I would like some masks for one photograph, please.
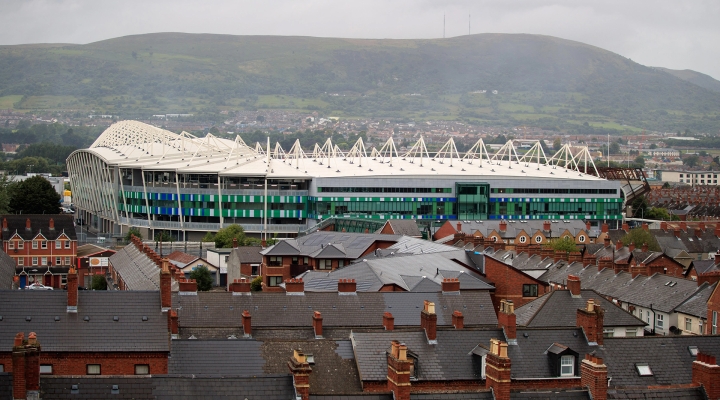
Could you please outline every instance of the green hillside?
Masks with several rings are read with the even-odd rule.
[[[20,109],[92,110],[117,114],[125,118],[159,112],[216,112],[222,109],[280,108],[294,110],[318,110],[329,115],[413,118],[458,118],[481,123],[572,128],[584,132],[607,128],[708,131],[717,132],[720,128],[720,94],[652,68],[646,67],[613,53],[581,43],[546,36],[530,35],[484,34],[432,40],[367,40],[297,37],[242,36],[164,33],[123,37],[85,45],[54,45],[0,46],[0,104]]]
[[[676,77],[715,92],[720,92],[720,81],[717,80],[708,75],[695,71],[686,69],[684,70],[676,70],[659,67],[655,68],[665,72],[666,72]]]

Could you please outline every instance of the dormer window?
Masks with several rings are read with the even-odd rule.
[[[574,376],[575,374],[574,368],[575,364],[575,357],[572,355],[561,355],[561,361],[560,376]]]

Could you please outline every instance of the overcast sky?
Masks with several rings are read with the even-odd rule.
[[[329,37],[374,38],[441,38],[443,34],[443,14],[446,20],[445,36],[449,37],[468,34],[468,13],[471,17],[471,33],[525,33],[550,35],[591,44],[617,53],[645,65],[681,69],[691,69],[720,78],[720,1],[714,0],[474,0],[224,0],[0,0],[0,44],[16,44],[50,42],[83,44],[125,35],[159,32],[217,33],[243,35],[295,35]]]

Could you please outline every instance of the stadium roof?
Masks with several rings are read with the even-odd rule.
[[[530,178],[587,180],[605,180],[587,173],[595,172],[595,167],[587,148],[565,146],[550,158],[546,157],[539,142],[535,143],[527,153],[518,156],[514,146],[524,141],[509,141],[494,154],[489,154],[481,138],[467,153],[458,153],[452,138],[433,156],[429,154],[422,138],[404,154],[399,154],[391,137],[380,149],[366,150],[361,138],[348,152],[343,152],[328,139],[322,146],[316,144],[312,152],[305,152],[297,142],[287,152],[277,144],[269,150],[259,144],[254,147],[249,146],[238,136],[233,140],[219,138],[211,134],[201,139],[185,132],[177,134],[136,121],[120,121],[105,130],[90,147],[77,152],[91,152],[110,165],[147,170],[174,171],[181,173],[217,173],[222,176],[265,176],[276,179],[281,178],[303,179],[337,177],[439,177],[474,178],[478,176],[506,178]]]

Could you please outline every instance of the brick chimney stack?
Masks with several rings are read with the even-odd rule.
[[[609,236],[609,235],[604,237],[604,247],[606,247],[606,248],[611,246],[611,240]]]
[[[26,230],[31,230],[31,221],[28,217],[26,220]]]
[[[501,299],[500,304],[500,308],[498,314],[498,328],[503,329],[506,339],[509,344],[517,344],[517,335],[516,331],[517,327],[516,322],[516,316],[514,313],[514,304],[512,300]]]
[[[576,298],[581,296],[581,281],[579,277],[575,275],[568,275],[567,282],[567,287],[571,294],[571,296]]]
[[[338,295],[356,295],[356,279],[339,279],[338,284]]]
[[[703,387],[709,399],[720,400],[720,367],[717,363],[715,357],[702,353],[698,353],[697,358],[692,365],[692,383],[700,385]]]
[[[667,232],[668,228],[668,226],[667,222],[664,222],[664,221],[660,223],[660,229],[666,232]]]
[[[601,226],[601,232],[604,233],[608,233],[609,231],[609,225],[607,223],[603,223]]]
[[[176,311],[174,310],[169,310],[168,313],[169,326],[169,330],[171,335],[171,339],[178,339],[179,337],[179,330],[178,315]]]
[[[635,243],[633,242],[631,242],[628,246],[630,252],[633,252],[635,249]]]
[[[458,233],[461,232],[462,232],[462,224],[459,220],[456,224],[456,229]]]
[[[581,387],[587,387],[590,393],[590,397],[594,400],[607,400],[607,394],[608,383],[607,378],[607,367],[604,363],[602,358],[597,357],[587,354],[585,358],[581,363],[580,367],[581,371]]]
[[[233,238],[232,241],[232,247],[234,248],[238,248],[238,242],[237,238]]]
[[[197,283],[195,279],[188,279],[182,278],[178,280],[179,286],[179,290],[180,294],[189,295],[193,294],[197,294]]]
[[[681,221],[683,222],[680,222],[680,228],[683,232],[687,233],[687,223],[685,221]]]
[[[596,343],[599,345],[603,345],[603,338],[604,330],[603,332],[604,311],[600,306],[596,305],[594,299],[588,299],[586,309],[577,309],[577,327],[582,328],[589,343]]]
[[[503,219],[502,219],[499,224],[499,230],[502,232],[506,232],[507,228],[507,222]]]
[[[694,233],[697,238],[701,238],[702,237],[702,233],[703,233],[702,229],[698,228],[696,229],[695,229]]]
[[[74,267],[70,267],[67,276],[67,313],[77,313],[78,307],[78,277],[76,269]]]
[[[458,278],[444,278],[441,285],[443,295],[444,294],[459,294],[460,288],[460,283]]]
[[[642,223],[642,228],[643,230],[648,231],[649,229],[649,225],[646,223]]]
[[[554,262],[558,262],[566,259],[567,257],[567,252],[565,251],[556,250],[555,252],[554,250],[554,256],[553,258]]]
[[[622,230],[626,232],[627,234],[630,230],[629,225],[628,223],[623,223],[622,226]]]
[[[633,279],[642,274],[643,275],[647,274],[647,269],[644,263],[640,263],[639,265],[632,265],[630,268],[630,272],[632,276]]]
[[[582,253],[578,251],[574,251],[576,252],[570,252],[568,258],[568,262],[572,263],[573,262],[582,262],[583,260]]]
[[[285,287],[287,295],[304,295],[304,283],[302,278],[292,278],[285,281]]]
[[[592,227],[590,221],[587,221],[586,224],[586,231],[588,232],[590,231]]]
[[[251,282],[244,278],[236,279],[230,284],[230,291],[235,295],[251,295]]]
[[[703,232],[707,231],[706,230],[706,226],[705,222],[699,222],[698,225],[699,229]]]
[[[319,311],[315,311],[313,314],[313,331],[315,331],[315,339],[322,339],[322,315]]]
[[[642,245],[641,250],[643,252],[648,252],[649,247],[647,243],[645,241]]]
[[[25,373],[26,365],[25,348],[24,333],[18,333],[15,338],[12,355],[13,381],[13,399],[21,400],[26,400],[26,394],[27,390],[26,385],[26,378]]]
[[[242,320],[243,334],[245,338],[251,338],[252,336],[251,320],[251,316],[248,310],[244,310],[242,313]]]
[[[546,232],[550,232],[551,230],[551,222],[549,221],[544,221],[543,224],[543,231]]]
[[[622,240],[618,240],[616,243],[616,250],[618,250],[622,249],[623,245],[623,244]]]
[[[411,386],[410,377],[410,372],[414,362],[407,357],[407,346],[397,341],[392,341],[391,346],[391,351],[387,357],[387,363],[388,367],[387,374],[387,382],[388,388],[393,394],[394,400],[410,400],[410,390]]]
[[[486,357],[486,365],[485,369],[486,381],[486,389],[492,389],[495,400],[510,400],[511,380],[511,361],[507,353],[507,348],[508,344],[496,339],[491,339],[490,344],[490,351]]]
[[[384,312],[383,317],[383,325],[385,330],[389,331],[393,331],[394,329],[394,319],[393,315],[389,312]]]
[[[293,376],[294,387],[296,392],[296,399],[309,400],[310,392],[310,388],[309,375],[311,374],[312,370],[304,353],[294,349],[294,355],[288,363],[289,369]]]
[[[7,220],[6,218],[3,218],[2,225],[2,230],[4,231],[8,231],[8,227]]]
[[[606,268],[611,269],[613,269],[613,259],[610,257],[601,257],[599,261],[598,262],[598,271],[601,271]]]
[[[426,300],[424,302],[424,307],[421,313],[421,327],[425,330],[429,345],[430,344],[437,344],[437,316],[435,312],[435,304]]]
[[[455,328],[456,329],[463,329],[464,325],[464,317],[462,313],[462,312],[456,310],[456,311],[453,312],[452,317],[452,324]]]
[[[51,218],[49,220],[49,230],[55,230],[55,227],[54,220],[55,219]]]
[[[39,361],[41,347],[37,339],[37,335],[33,332],[30,333],[26,341],[23,332],[16,334],[12,351],[13,391],[13,399],[40,399],[39,393],[40,363]]]
[[[162,266],[160,276],[161,308],[162,312],[166,312],[168,310],[172,307],[171,296],[171,274],[169,268],[169,259],[166,258],[162,260]]]

